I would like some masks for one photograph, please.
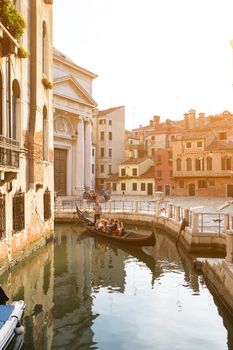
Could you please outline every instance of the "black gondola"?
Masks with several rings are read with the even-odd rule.
[[[89,232],[96,236],[100,237],[109,241],[121,242],[122,243],[134,246],[151,246],[155,245],[155,238],[154,231],[148,236],[142,234],[136,233],[132,231],[126,230],[124,232],[121,236],[118,236],[111,234],[106,233],[100,230],[96,230],[94,223],[85,216],[83,212],[79,209],[77,205],[76,206],[76,210],[79,220],[79,222],[85,226]]]

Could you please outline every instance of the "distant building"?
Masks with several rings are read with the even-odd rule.
[[[182,136],[177,137],[172,141],[173,157],[173,176],[175,184],[175,191],[176,195],[189,196],[222,196],[233,197],[233,133],[232,129],[233,115],[227,111],[217,115],[205,117],[203,113],[199,114],[199,118],[197,118],[194,109],[185,114],[185,130]]]
[[[110,190],[110,181],[109,179],[112,174],[117,172],[119,164],[123,162],[125,158],[124,142],[125,132],[125,106],[119,106],[100,111],[96,110],[94,114],[93,137],[93,143],[96,148],[96,188],[100,190],[103,188]]]
[[[77,65],[62,53],[54,48],[53,53],[54,100],[53,104],[54,110],[54,169],[55,167],[54,180],[55,192],[61,196],[80,196],[84,193],[84,188],[92,188],[94,184],[92,175],[93,171],[93,159],[92,136],[92,114],[93,110],[97,105],[92,96],[92,82],[97,76],[97,75]]]
[[[144,158],[131,158],[120,164],[118,173],[110,177],[111,189],[112,194],[119,195],[153,195],[155,189],[154,172],[154,162],[150,158],[146,157]]]

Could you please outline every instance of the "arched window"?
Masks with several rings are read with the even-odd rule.
[[[176,169],[177,171],[181,171],[181,160],[179,157],[176,161]]]
[[[48,160],[48,127],[47,112],[47,108],[45,105],[43,108],[43,141],[42,139],[43,145],[42,144],[43,149],[43,160]]]
[[[3,82],[1,70],[0,71],[0,135],[2,135],[3,131]]]
[[[212,170],[212,158],[211,157],[207,157],[207,170]]]
[[[187,171],[192,171],[192,159],[191,158],[187,158],[186,161]]]
[[[42,74],[43,72],[46,76],[46,57],[47,53],[46,46],[46,38],[47,34],[46,23],[47,22],[43,21],[42,28]]]
[[[200,158],[196,158],[195,161],[195,170],[198,171],[204,170],[204,160],[201,156]]]
[[[19,82],[15,79],[14,78],[12,85],[12,135],[11,135],[14,140],[18,139],[17,138],[17,119],[19,122],[19,118],[17,118],[17,114],[19,113],[17,110],[17,99],[20,98],[20,89]]]

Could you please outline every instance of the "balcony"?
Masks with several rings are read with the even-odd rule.
[[[14,170],[17,170],[19,167],[19,144],[16,140],[5,137],[1,135],[0,136],[0,171],[4,171],[6,172]]]

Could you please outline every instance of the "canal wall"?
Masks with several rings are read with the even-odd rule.
[[[7,271],[25,259],[33,254],[41,248],[45,246],[48,242],[54,238],[54,231],[50,229],[42,235],[39,235],[33,239],[29,241],[23,245],[21,244],[20,237],[18,237],[18,244],[17,241],[17,237],[14,237],[14,241],[13,243],[3,239],[0,243],[0,275],[4,274]]]

